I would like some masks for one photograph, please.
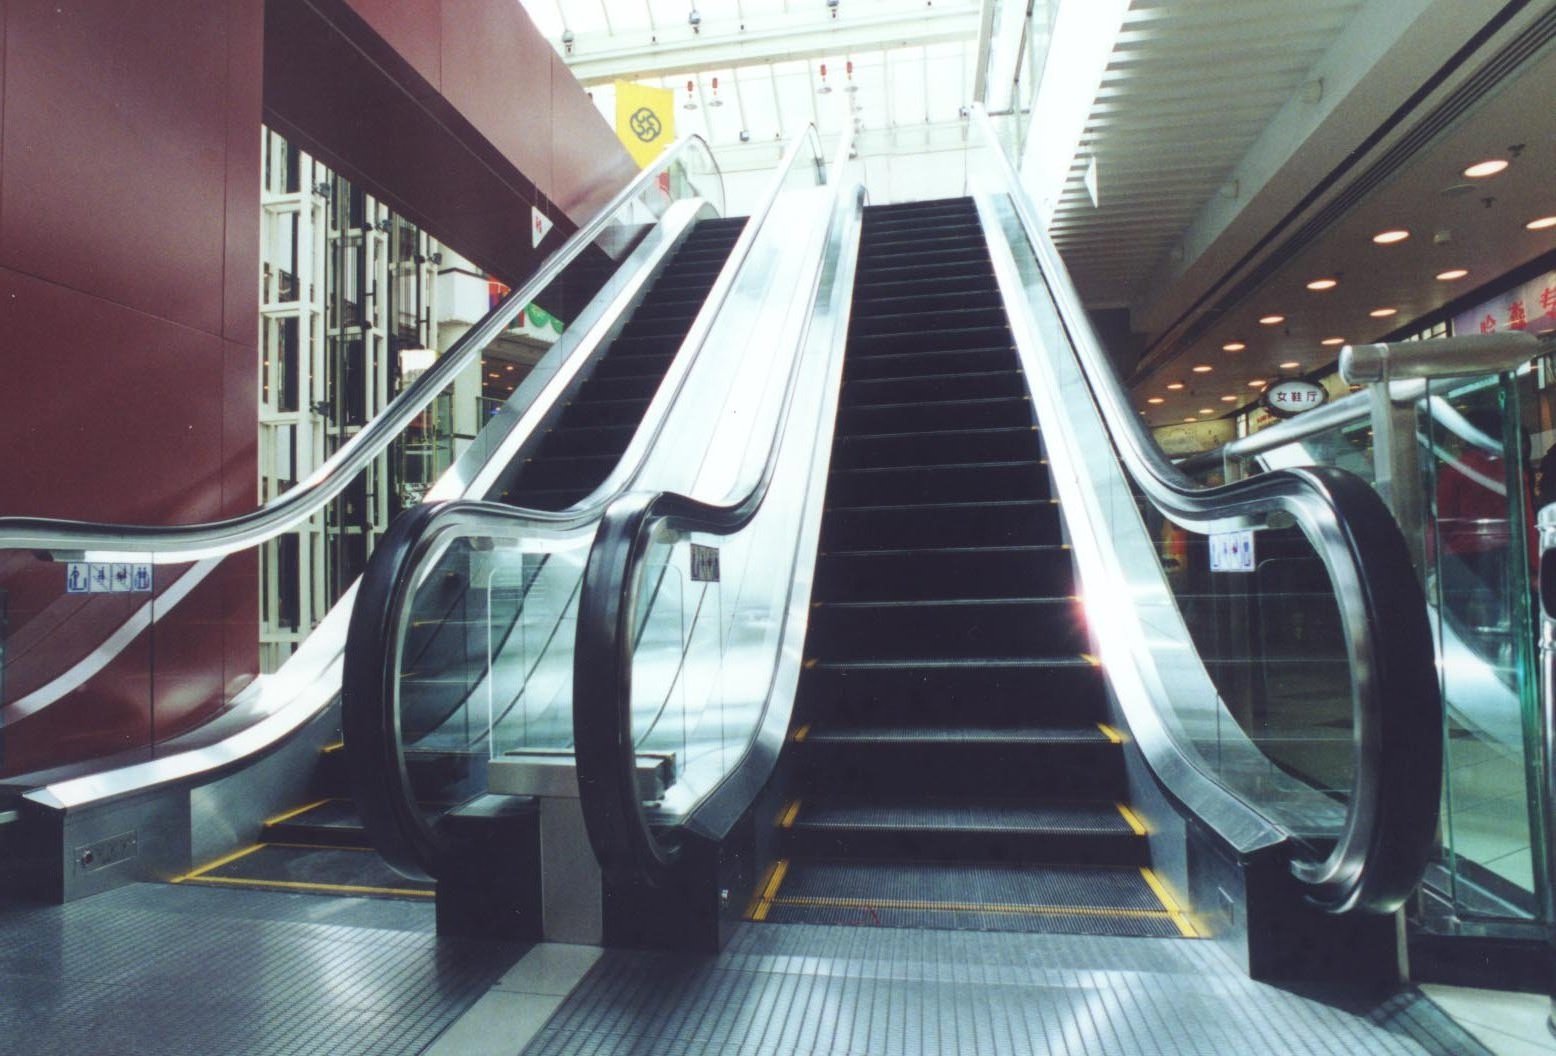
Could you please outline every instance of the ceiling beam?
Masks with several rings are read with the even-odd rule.
[[[976,39],[980,25],[980,0],[944,0],[934,6],[879,14],[861,12],[846,3],[834,19],[823,4],[815,4],[781,17],[723,25],[707,18],[696,34],[687,26],[667,27],[660,31],[578,34],[564,57],[575,77],[587,87],[620,79],[641,79],[758,64],[810,59],[842,54]]]

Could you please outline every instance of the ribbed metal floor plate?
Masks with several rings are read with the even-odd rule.
[[[525,1051],[526,1056],[677,1054],[688,1056],[835,1056],[923,1056],[966,1053],[981,1056],[1332,1056],[1489,1056],[1488,1052],[1420,994],[1409,990],[1381,1000],[1305,995],[1248,981],[1214,944],[1049,935],[982,934],[878,929],[747,925],[718,958],[610,950]]]
[[[433,906],[426,904],[167,885],[133,885],[61,907],[0,907],[0,1051],[10,1056],[81,1056],[92,1052],[129,1056],[204,1053],[280,1056],[368,1054],[380,1056],[418,1053],[489,988],[526,949],[521,945],[440,938],[431,933]]]
[[[968,831],[1022,832],[1027,831],[1131,834],[1134,829],[1113,803],[944,802],[876,802],[860,801],[816,802],[802,801],[792,824],[824,828],[868,828],[945,829]]]
[[[1182,913],[1162,902],[1141,868],[1115,867],[805,860],[781,863],[768,891],[752,906],[750,920],[767,922],[987,931],[1042,932],[1156,937],[1191,936],[1195,933]]]

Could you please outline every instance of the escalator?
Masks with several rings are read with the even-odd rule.
[[[788,752],[794,759],[796,796],[778,819],[781,858],[751,916],[765,921],[1141,935],[1193,935],[1192,927],[1150,871],[1144,828],[1128,805],[1122,738],[1109,726],[1103,675],[1090,655],[1072,567],[1032,411],[973,202],[965,199],[870,208],[864,212],[852,317],[801,679]]]
[[[514,463],[500,486],[500,502],[540,510],[560,510],[582,499],[602,483],[618,463],[746,223],[745,217],[699,220],[650,287],[647,294],[565,406],[557,420],[539,438],[532,452]]]

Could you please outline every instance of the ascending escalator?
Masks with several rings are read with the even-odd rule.
[[[501,502],[532,509],[561,510],[582,499],[602,483],[618,463],[746,223],[745,217],[700,220],[653,283],[648,293],[550,428],[540,438],[532,453],[510,468],[501,493]]]
[[[1121,738],[1108,725],[1102,673],[1086,653],[1086,633],[1038,433],[974,206],[966,199],[866,209],[805,657],[789,751],[794,758],[797,796],[778,819],[785,857],[753,915],[768,921],[1159,935],[1193,934],[1150,873],[1144,830],[1128,806]]]

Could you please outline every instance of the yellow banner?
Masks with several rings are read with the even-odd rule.
[[[674,91],[616,80],[616,133],[640,167],[646,167],[675,139],[674,120]]]

